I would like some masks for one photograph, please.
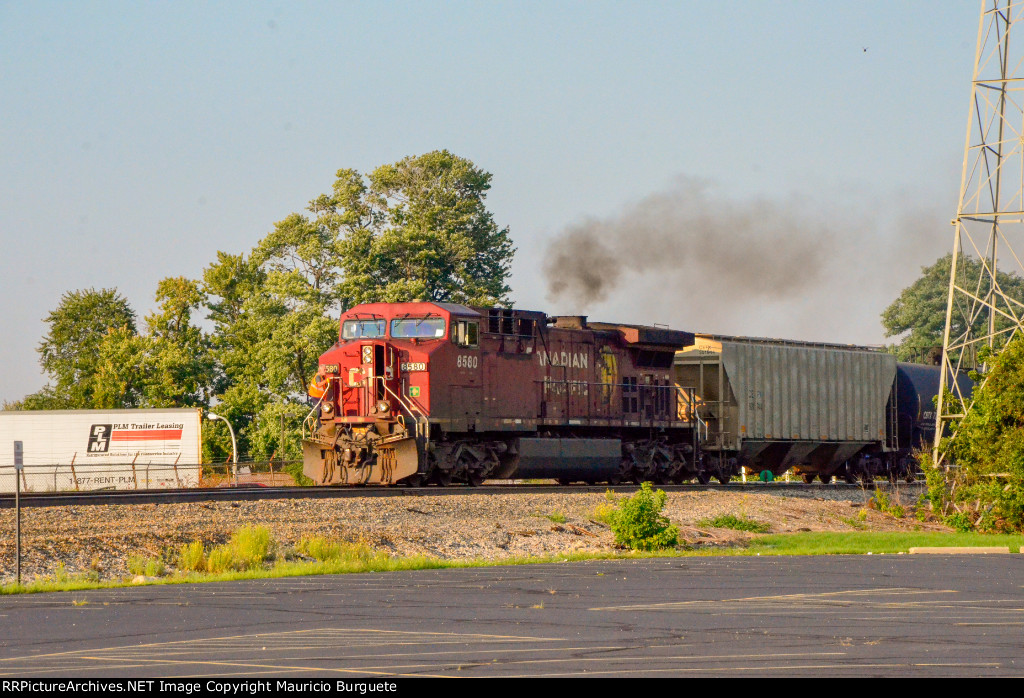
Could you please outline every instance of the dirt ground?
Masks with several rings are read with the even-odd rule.
[[[497,559],[515,556],[551,555],[571,551],[609,552],[615,549],[612,532],[600,519],[598,507],[609,505],[605,493],[582,491],[553,494],[521,492],[448,496],[412,493],[396,497],[361,497],[326,500],[269,500],[246,502],[205,502],[178,504],[100,505],[23,509],[23,579],[57,574],[62,564],[66,574],[98,573],[101,578],[124,577],[130,555],[163,556],[172,569],[179,546],[197,539],[207,544],[221,544],[242,524],[266,525],[280,548],[294,545],[302,536],[321,535],[365,543],[396,555],[425,554],[447,559]],[[707,525],[707,520],[730,514],[768,524],[772,533],[807,531],[949,531],[944,525],[919,521],[912,516],[897,518],[870,505],[871,493],[858,489],[801,490],[767,485],[756,491],[669,492],[664,512],[679,528],[683,543],[694,547],[743,545],[753,534]],[[15,573],[14,510],[0,509],[0,525],[6,533],[0,544],[0,581],[12,581]],[[888,490],[892,499],[909,510],[923,490],[920,485]]]

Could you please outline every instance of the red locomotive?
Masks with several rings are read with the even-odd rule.
[[[548,317],[544,313],[498,308],[477,308],[445,303],[417,302],[362,304],[341,316],[339,342],[322,356],[310,394],[319,399],[304,440],[304,473],[318,484],[467,483],[477,486],[487,478],[555,478],[562,482],[679,481],[697,476],[694,424],[681,417],[693,400],[676,387],[671,374],[675,352],[694,343],[694,334],[655,327],[587,322],[583,316]]]

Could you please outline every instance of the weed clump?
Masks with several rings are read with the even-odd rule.
[[[873,504],[875,508],[884,513],[887,513],[896,518],[904,518],[906,514],[905,508],[891,497],[888,493],[880,489],[876,489],[873,497],[869,502],[869,506]]]
[[[342,545],[336,541],[331,541],[321,536],[314,536],[312,537],[303,537],[296,545],[296,550],[302,555],[313,558],[321,562],[336,560],[341,557]]]
[[[630,497],[623,500],[619,509],[615,510],[610,517],[610,526],[615,535],[616,543],[636,550],[651,551],[674,546],[678,543],[678,529],[670,523],[669,519],[660,513],[664,506],[667,494],[662,490],[653,491],[650,482],[644,482],[640,490]]]
[[[166,575],[166,564],[159,558],[153,558],[140,555],[132,555],[128,557],[127,565],[128,571],[133,575],[151,577],[160,577]]]
[[[719,528],[725,528],[742,531],[757,533],[766,533],[770,531],[770,524],[762,522],[742,516],[737,516],[730,514],[716,517],[713,519],[704,519],[696,523],[700,526]]]
[[[251,526],[247,525],[240,528],[233,533],[228,543],[214,548],[210,551],[206,561],[206,571],[213,573],[232,571],[241,571],[256,568],[271,557],[273,542],[269,530],[261,526]]]
[[[197,540],[191,543],[183,545],[179,549],[177,561],[179,570],[184,571],[202,571],[206,569],[207,563],[203,543]]]

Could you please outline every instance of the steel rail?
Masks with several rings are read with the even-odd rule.
[[[632,493],[638,489],[638,485],[519,485],[489,485],[478,487],[459,485],[446,487],[360,486],[328,487],[236,487],[146,490],[116,490],[72,492],[21,493],[21,507],[33,507],[225,501],[231,502],[282,499],[329,499],[363,497],[398,497],[453,496],[480,494],[549,494],[602,493],[609,489],[617,493]],[[793,482],[708,484],[657,485],[667,492],[714,491],[757,492],[790,495],[803,493],[872,490],[879,484],[886,485],[886,481],[868,484],[859,483],[811,484]],[[0,509],[14,508],[14,494],[1,494]],[[920,482],[902,483],[897,486],[915,491],[924,489],[925,484]]]

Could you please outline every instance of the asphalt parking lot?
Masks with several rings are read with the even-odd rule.
[[[674,558],[334,576],[13,596],[0,598],[0,676],[153,677],[622,676],[1019,676],[1024,662],[1024,555],[958,556],[867,556]]]

